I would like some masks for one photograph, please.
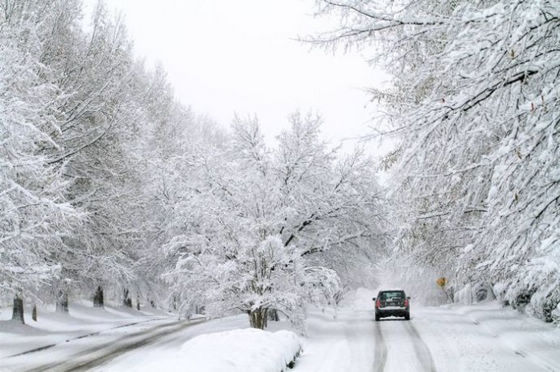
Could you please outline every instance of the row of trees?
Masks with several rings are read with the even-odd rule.
[[[133,56],[131,40],[127,36],[121,18],[112,16],[101,1],[95,7],[90,27],[83,28],[80,0],[5,0],[0,5],[0,229],[0,297],[15,297],[14,315],[22,321],[22,298],[57,303],[57,310],[67,312],[69,300],[87,295],[100,307],[108,296],[130,306],[133,299],[176,307],[184,313],[203,307],[214,316],[235,310],[248,313],[252,327],[265,328],[268,313],[282,312],[300,325],[305,301],[336,303],[344,284],[336,271],[349,272],[343,256],[353,257],[351,266],[364,267],[366,247],[384,242],[381,226],[381,202],[372,163],[359,151],[345,157],[319,139],[320,117],[294,114],[274,147],[266,146],[256,118],[236,119],[230,132],[220,129],[206,117],[196,115],[176,101],[162,68],[149,71]]]
[[[489,282],[501,298],[515,305],[528,302],[528,309],[536,315],[549,321],[560,300],[560,177],[560,32],[560,6],[557,1],[463,0],[446,1],[430,0],[382,1],[378,0],[320,0],[319,5],[322,11],[341,15],[341,28],[316,39],[319,43],[370,48],[374,62],[382,64],[393,76],[391,89],[371,91],[387,107],[382,134],[398,136],[400,142],[394,152],[384,160],[392,171],[395,220],[398,224],[396,253],[400,257],[405,255],[420,266],[426,266],[454,279],[456,287],[469,283]]]
[[[182,146],[185,153],[194,141],[219,140],[220,136],[211,136],[216,126],[204,117],[198,117],[175,101],[163,70],[147,71],[142,62],[133,58],[131,41],[127,36],[121,19],[110,15],[101,1],[97,3],[88,33],[83,28],[80,0],[7,0],[0,4],[0,214],[0,288],[3,298],[14,294],[19,305],[24,295],[36,300],[57,301],[58,309],[67,311],[68,294],[89,293],[92,297],[95,288],[109,285],[115,293],[122,293],[123,287],[133,287],[146,300],[150,297],[156,301],[158,281],[145,256],[161,228],[157,221],[165,211],[165,202],[161,197],[164,179],[161,169],[167,160],[167,151],[174,146]]]

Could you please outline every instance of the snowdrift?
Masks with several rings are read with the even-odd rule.
[[[301,344],[295,333],[288,331],[278,331],[273,333],[256,329],[242,329],[198,336],[184,344],[181,351],[189,371],[208,372],[228,371],[251,372],[277,372],[286,370],[288,366],[292,366],[301,351]]]
[[[169,357],[164,360],[158,359],[143,363],[132,370],[139,371],[151,371],[163,369],[167,371],[210,372],[278,372],[285,371],[294,366],[296,359],[302,351],[300,340],[294,332],[282,330],[275,332],[264,331],[257,329],[237,329],[235,330],[206,334],[195,337],[184,343],[181,348],[173,357]]]

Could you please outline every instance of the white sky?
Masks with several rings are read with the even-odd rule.
[[[298,109],[305,112],[311,110],[320,113],[325,120],[323,136],[334,143],[345,138],[367,134],[373,109],[363,89],[380,83],[387,77],[370,67],[358,53],[346,54],[328,52],[322,49],[310,50],[310,46],[292,39],[336,26],[336,19],[313,18],[314,0],[106,0],[109,7],[123,12],[138,55],[146,58],[148,63],[161,62],[165,68],[179,100],[199,113],[208,115],[223,125],[229,126],[235,112],[242,116],[256,114],[259,118],[266,136],[270,140],[285,126],[288,114]]]

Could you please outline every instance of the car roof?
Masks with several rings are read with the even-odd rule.
[[[380,290],[379,293],[390,292],[404,292],[404,290],[400,289],[392,289],[390,290]]]

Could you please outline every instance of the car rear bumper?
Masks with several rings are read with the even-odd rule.
[[[383,317],[392,316],[403,317],[409,314],[409,308],[393,307],[388,307],[384,308],[376,308],[375,312],[377,316]]]

